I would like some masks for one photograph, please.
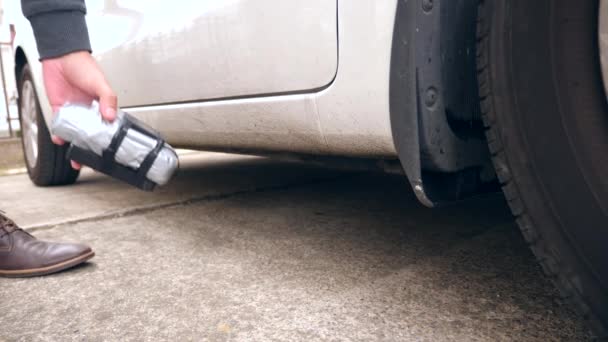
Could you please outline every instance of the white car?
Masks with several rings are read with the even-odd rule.
[[[608,335],[608,129],[608,0],[448,0],[219,0],[170,2],[153,0],[89,1],[87,17],[94,53],[118,95],[120,106],[157,129],[174,146],[194,149],[271,155],[289,154],[329,161],[338,157],[403,171],[420,201],[429,206],[461,199],[481,192],[496,174],[520,227],[543,266],[566,296],[588,317],[599,337]],[[18,24],[15,45],[15,74],[20,90],[20,108],[25,156],[30,177],[38,185],[70,184],[78,178],[65,159],[65,148],[51,144],[47,127],[52,115],[43,87],[41,69],[28,22]]]

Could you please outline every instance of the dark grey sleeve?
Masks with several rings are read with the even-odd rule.
[[[85,19],[86,8],[84,0],[21,0],[22,9],[23,13],[31,23],[36,41],[40,59],[46,59],[61,56],[76,51],[91,51],[89,37]]]

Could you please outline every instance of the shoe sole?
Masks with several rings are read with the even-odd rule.
[[[29,269],[23,270],[0,270],[0,277],[18,278],[19,277],[32,277],[46,275],[62,271],[73,267],[85,262],[93,257],[96,254],[92,251],[87,253],[73,258],[57,264],[42,268]]]

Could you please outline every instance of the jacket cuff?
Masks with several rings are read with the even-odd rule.
[[[32,26],[37,45],[38,50],[41,60],[58,57],[77,51],[87,51],[91,52],[91,47],[84,13],[80,11],[55,11],[53,12],[47,12],[32,16],[28,18]]]

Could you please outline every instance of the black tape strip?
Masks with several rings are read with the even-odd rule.
[[[107,148],[103,150],[102,157],[105,165],[101,166],[109,172],[113,168],[116,163],[115,160],[115,156],[119,147],[126,136],[130,128],[132,128],[132,123],[126,116],[122,121],[121,125],[116,133],[113,137],[111,142]]]
[[[71,145],[67,154],[67,158],[75,161],[79,163],[90,167],[98,171],[137,187],[145,191],[152,191],[156,185],[155,183],[145,178],[140,178],[137,171],[119,164],[115,163],[113,165],[110,169],[104,167],[106,163],[104,159],[93,152]]]
[[[147,174],[157,157],[164,145],[164,141],[162,139],[157,141],[157,144],[154,149],[151,150],[141,164],[138,170],[138,179],[147,179]]]
[[[131,128],[143,134],[156,139],[156,140],[160,140],[162,139],[161,135],[157,131],[153,130],[148,126],[144,123],[135,117],[127,113],[124,113],[124,118],[129,121],[132,127]]]

